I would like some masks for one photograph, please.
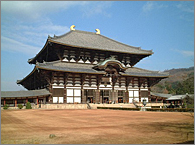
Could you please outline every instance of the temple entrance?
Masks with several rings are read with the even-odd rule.
[[[103,103],[104,103],[108,104],[109,102],[109,97],[104,97],[103,99]]]
[[[102,97],[102,103],[109,103],[110,90],[101,90],[100,93],[100,97]]]
[[[118,103],[123,103],[123,97],[118,97]]]
[[[93,103],[93,97],[87,97],[87,103]]]

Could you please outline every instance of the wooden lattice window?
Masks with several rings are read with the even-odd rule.
[[[53,97],[63,97],[64,95],[64,89],[62,88],[53,88]]]

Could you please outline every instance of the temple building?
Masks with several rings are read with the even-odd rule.
[[[151,102],[150,88],[161,80],[168,77],[167,73],[156,71],[152,71],[135,67],[134,67],[140,60],[153,54],[152,50],[144,50],[139,47],[130,46],[101,35],[99,29],[96,29],[96,32],[90,32],[75,30],[75,26],[72,25],[69,32],[63,35],[59,36],[54,35],[54,37],[48,36],[46,43],[36,56],[28,60],[28,64],[35,64],[34,68],[31,73],[21,80],[18,80],[17,83],[23,86],[31,92],[34,90],[40,90],[41,93],[46,89],[45,95],[41,96],[37,95],[37,102],[42,101],[45,103],[49,103],[53,104],[58,103],[109,103],[113,102],[118,103],[123,103],[142,102],[143,98],[147,100],[147,102]],[[24,98],[28,100],[28,96]]]

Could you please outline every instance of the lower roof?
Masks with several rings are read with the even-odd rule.
[[[1,91],[1,98],[9,98],[24,97],[29,97],[40,96],[44,96],[52,94],[47,90],[45,89],[41,89],[39,90],[35,90],[21,91]]]
[[[27,78],[32,74],[39,69],[53,71],[57,71],[74,73],[78,73],[93,74],[105,74],[107,73],[103,70],[96,70],[92,68],[96,65],[91,64],[81,63],[66,62],[58,61],[52,61],[54,62],[50,62],[36,63],[35,67],[31,73],[23,79],[22,80],[18,80],[17,83],[19,84]],[[151,77],[162,78],[166,78],[170,75],[168,74],[163,72],[155,71],[148,70],[135,67],[130,67],[125,71],[119,73],[123,76],[136,77]]]

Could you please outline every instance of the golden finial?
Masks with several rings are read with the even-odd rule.
[[[76,25],[73,25],[70,27],[71,28],[69,29],[74,31],[75,29],[74,30],[75,26]]]
[[[100,30],[98,29],[94,29],[96,30],[96,34],[100,34]]]

